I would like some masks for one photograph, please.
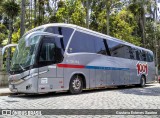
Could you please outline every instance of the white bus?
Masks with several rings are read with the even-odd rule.
[[[12,46],[16,46],[16,50],[14,53],[11,63],[10,73],[9,80],[9,88],[12,92],[19,93],[43,93],[59,91],[68,90],[73,94],[81,93],[83,89],[89,89],[105,87],[111,86],[132,85],[138,85],[144,87],[146,83],[154,82],[155,76],[155,65],[153,57],[153,52],[149,50],[115,38],[84,28],[75,25],[69,24],[57,23],[52,24],[48,24],[40,26],[26,33],[19,41],[17,45],[13,45],[11,44],[4,47],[2,53],[4,53],[5,49]]]

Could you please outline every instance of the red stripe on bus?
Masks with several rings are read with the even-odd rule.
[[[57,64],[57,66],[63,68],[61,67],[66,68],[84,68],[86,67],[82,65],[78,65],[66,64]]]

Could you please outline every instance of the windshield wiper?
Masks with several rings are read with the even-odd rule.
[[[25,71],[24,67],[19,63],[19,65],[23,71]]]

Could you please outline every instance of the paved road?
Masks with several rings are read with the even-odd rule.
[[[85,91],[81,94],[77,95],[71,95],[68,93],[56,93],[42,95],[26,96],[22,95],[16,96],[0,96],[0,109],[160,109],[160,84],[156,83],[157,84],[150,84],[145,87],[146,88],[130,87],[118,89],[116,88],[111,88],[103,90],[95,90]],[[95,116],[98,117],[105,117],[103,116]],[[154,117],[160,117],[160,116],[151,116]],[[65,116],[59,116],[62,117],[67,117]],[[139,117],[137,116],[131,116],[134,117]],[[94,117],[92,116],[87,116],[90,117]],[[147,117],[145,116],[140,116],[143,117]],[[112,116],[108,116],[106,117],[110,117]],[[114,117],[118,117],[120,116],[116,116]]]

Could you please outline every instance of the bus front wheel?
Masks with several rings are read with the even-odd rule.
[[[82,92],[83,86],[83,82],[81,77],[77,75],[74,75],[71,79],[69,87],[69,90],[71,94],[78,94]]]

